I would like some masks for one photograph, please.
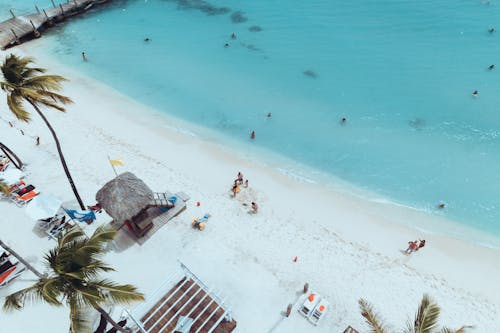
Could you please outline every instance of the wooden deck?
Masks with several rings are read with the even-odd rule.
[[[236,321],[233,320],[229,321],[225,319],[226,310],[203,288],[199,285],[191,277],[184,277],[174,285],[141,319],[144,329],[149,333],[160,333],[173,332],[181,315],[192,319],[193,323],[189,331],[191,333],[230,333],[236,328]]]
[[[19,44],[25,41],[35,38],[40,37],[42,30],[69,17],[83,12],[96,5],[110,1],[108,0],[70,0],[70,1],[58,4],[54,3],[55,7],[48,9],[42,9],[37,13],[24,16],[17,16],[0,23],[0,48],[5,49]]]

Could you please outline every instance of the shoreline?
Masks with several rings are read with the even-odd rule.
[[[97,189],[114,176],[104,157],[109,153],[114,158],[124,157],[125,166],[119,171],[132,171],[154,189],[185,190],[192,198],[187,212],[168,225],[131,256],[137,259],[147,251],[160,248],[160,238],[175,242],[168,249],[172,251],[183,242],[192,245],[190,261],[201,267],[203,274],[216,280],[217,273],[203,267],[214,261],[204,257],[203,250],[209,249],[223,257],[222,252],[228,250],[227,267],[222,272],[233,269],[242,274],[246,266],[263,276],[275,278],[274,285],[281,295],[301,284],[297,281],[309,280],[334,303],[337,310],[359,328],[364,327],[355,303],[359,297],[365,297],[384,313],[402,312],[412,315],[422,294],[429,291],[449,313],[442,313],[442,322],[451,325],[470,324],[495,328],[499,317],[491,317],[500,310],[500,291],[496,287],[500,266],[497,262],[498,251],[449,236],[418,232],[400,220],[436,223],[444,223],[444,229],[453,227],[454,222],[416,210],[394,204],[369,201],[351,194],[336,191],[328,186],[297,181],[263,162],[253,161],[254,156],[237,154],[232,148],[175,130],[175,125],[183,122],[128,98],[112,88],[48,59],[41,49],[43,41],[36,41],[16,49],[0,53],[35,54],[38,65],[70,79],[63,92],[74,99],[75,104],[68,107],[67,115],[51,111],[46,113],[58,131],[71,170],[87,204],[91,204]],[[34,148],[15,136],[6,139],[6,144],[16,146],[22,143],[21,152],[31,158],[29,168],[33,168],[29,177],[43,186],[45,191],[68,199],[73,197],[60,172],[50,137],[34,115],[32,124],[22,126],[41,133],[44,158],[38,158]],[[205,210],[210,210],[214,218],[203,233],[192,235],[185,222]],[[251,190],[233,200],[227,195],[232,179],[240,169],[249,180]],[[427,239],[427,246],[413,256],[404,256],[398,251],[406,246],[406,242],[418,237]],[[258,200],[261,210],[257,217],[249,216],[240,204],[252,199]],[[460,322],[479,304],[484,304],[476,320],[490,318],[489,322]],[[242,326],[238,332],[253,332],[241,311],[247,307],[235,306],[235,316],[241,318]],[[340,330],[342,325],[334,318],[328,318],[318,331]],[[161,275],[143,281],[129,281],[154,290]],[[128,258],[122,254],[112,254],[120,271],[126,270]],[[240,301],[237,297],[241,291],[233,282],[232,303]],[[291,258],[298,254],[301,265],[292,266]],[[379,290],[371,290],[373,281],[384,283]],[[5,207],[14,214],[21,212],[5,203]],[[197,201],[202,201],[201,210],[191,206]],[[287,299],[278,298],[273,303],[286,304]],[[127,278],[140,276],[127,271]],[[384,309],[389,299],[396,303]],[[50,177],[43,166],[55,173]],[[328,282],[317,278],[326,274]],[[179,234],[183,240],[171,240]],[[389,320],[397,322],[398,314]],[[7,236],[17,237],[12,230]],[[193,237],[201,244],[192,244]],[[339,276],[341,269],[348,276]],[[349,290],[336,290],[340,286]],[[182,251],[178,256],[187,257]],[[414,279],[415,285],[407,284]],[[70,143],[79,145],[76,149]]]

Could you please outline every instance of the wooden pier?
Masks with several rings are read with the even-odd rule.
[[[57,4],[52,0],[53,7],[49,9],[41,9],[35,6],[37,13],[23,16],[16,16],[11,10],[12,18],[0,23],[0,49],[6,49],[31,39],[40,37],[43,30],[70,17],[84,12],[96,5],[103,4],[110,0],[69,0],[68,2]]]

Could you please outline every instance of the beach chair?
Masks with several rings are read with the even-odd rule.
[[[76,220],[80,222],[84,222],[88,224],[91,224],[96,218],[95,214],[92,210],[80,212],[76,210],[69,209],[63,208],[66,213],[72,220]]]
[[[349,325],[344,331],[343,333],[360,333],[355,329],[353,328]]]
[[[317,325],[321,320],[323,318],[329,307],[329,304],[324,298],[319,301],[311,312],[308,318],[308,319],[312,324]]]
[[[11,201],[15,203],[18,207],[21,207],[25,205],[30,202],[33,198],[39,194],[39,192],[36,192],[34,189],[30,191],[21,195],[16,194],[14,193],[11,197]]]
[[[320,300],[320,295],[314,292],[311,292],[305,300],[298,310],[301,315],[307,318],[311,313]]]
[[[10,260],[10,254],[4,252],[0,258],[0,288],[5,286],[20,275],[26,268],[22,264],[18,263],[12,263]]]
[[[0,159],[0,172],[2,172],[6,170],[9,165],[10,161],[9,159],[5,157],[5,158]]]

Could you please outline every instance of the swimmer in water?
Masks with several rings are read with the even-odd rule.
[[[143,39],[145,40],[143,41],[148,42],[152,40],[148,37],[147,37]]]
[[[493,65],[492,63],[488,68],[490,69],[488,70],[493,70],[495,67],[494,63]]]
[[[340,119],[342,120],[340,121],[342,125],[346,124],[347,120],[348,119],[344,117]]]
[[[231,39],[236,39],[236,36],[234,32],[231,34]]]
[[[270,111],[267,115],[267,118],[271,118],[272,117],[272,113]]]
[[[227,48],[230,46],[229,43],[225,43],[224,47]]]
[[[478,96],[478,92],[476,89],[472,94],[473,97],[477,97]]]
[[[490,28],[488,31],[490,32],[488,33],[494,33],[495,31],[495,29],[494,28]]]
[[[251,140],[252,139],[255,139],[255,131],[252,131],[250,135]]]

